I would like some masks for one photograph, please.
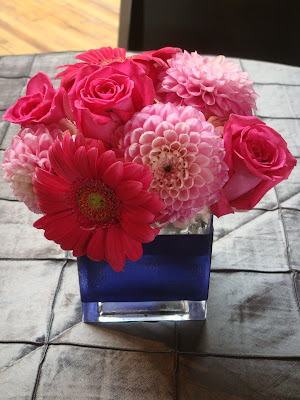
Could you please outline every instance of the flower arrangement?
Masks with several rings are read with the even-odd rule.
[[[175,226],[186,226],[199,213],[210,212],[219,217],[236,211],[252,209],[267,191],[288,177],[296,163],[281,135],[252,114],[256,107],[256,94],[246,72],[240,71],[239,66],[221,56],[211,58],[169,47],[128,57],[124,49],[105,47],[95,50],[90,50],[76,57],[81,62],[57,68],[64,68],[55,78],[61,78],[59,89],[55,90],[49,77],[41,71],[29,80],[25,95],[6,111],[4,119],[21,126],[20,130],[5,153],[3,165],[5,181],[10,182],[17,199],[25,203],[32,212],[45,214],[33,225],[45,231],[45,237],[56,242],[65,250],[72,250],[75,257],[86,255],[94,261],[106,260],[116,272],[122,270],[126,260],[137,261],[143,254],[142,244],[153,241],[163,225],[173,222]]]

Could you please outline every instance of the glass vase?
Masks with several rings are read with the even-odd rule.
[[[206,316],[213,234],[212,216],[204,218],[199,214],[191,224],[184,229],[175,228],[173,224],[164,227],[154,241],[143,245],[144,251],[143,255],[138,261],[134,262],[127,260],[123,272],[115,272],[106,261],[97,262],[91,260],[86,256],[77,258],[83,317],[83,321],[91,323],[104,322],[153,321],[205,320]]]

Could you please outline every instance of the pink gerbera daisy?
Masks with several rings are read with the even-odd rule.
[[[143,252],[141,243],[151,242],[158,233],[160,229],[152,229],[150,225],[155,221],[156,215],[163,209],[163,204],[156,194],[147,191],[152,179],[151,170],[147,167],[117,160],[115,153],[111,150],[106,151],[102,143],[97,140],[97,147],[88,144],[81,133],[74,139],[67,133],[62,142],[56,141],[49,151],[49,157],[54,173],[50,173],[41,169],[37,170],[37,177],[34,183],[34,189],[37,195],[40,208],[45,215],[33,225],[37,228],[45,230],[45,237],[56,242],[65,250],[72,250],[75,258],[86,254],[90,259],[98,261],[105,259],[115,270],[122,271],[126,258],[135,261],[141,257]]]
[[[258,97],[252,86],[253,82],[248,79],[248,73],[239,70],[239,65],[227,60],[222,56],[211,58],[199,55],[197,52],[189,53],[185,51],[182,53],[176,53],[168,62],[169,68],[162,73],[159,77],[160,82],[157,86],[157,92],[160,100],[166,103],[170,102],[176,105],[183,105],[192,106],[204,113],[207,119],[210,115],[225,116],[233,113],[241,115],[252,115],[252,109],[256,109],[255,101]]]
[[[157,192],[165,204],[165,208],[162,212],[165,216],[164,220],[171,222],[179,221],[183,222],[190,219],[206,206],[209,206],[219,200],[219,194],[222,187],[228,179],[227,166],[224,161],[225,153],[222,139],[211,124],[206,121],[204,115],[191,107],[175,107],[171,103],[165,104],[161,103],[145,107],[141,112],[135,114],[125,126],[123,147],[125,151],[125,160],[147,165],[152,169],[153,179],[150,185],[150,190]]]
[[[61,77],[61,86],[65,88],[68,92],[74,84],[77,75],[84,66],[91,65],[96,65],[100,68],[106,65],[116,62],[123,62],[128,58],[137,63],[154,82],[156,82],[159,73],[168,68],[167,60],[174,54],[182,51],[179,48],[167,47],[157,50],[144,52],[136,55],[126,57],[126,50],[122,48],[100,47],[102,48],[88,50],[87,52],[77,55],[75,58],[85,62],[76,63],[71,65],[63,65],[56,68],[68,67],[55,76],[56,79]]]
[[[15,196],[19,201],[24,202],[29,209],[36,213],[41,213],[38,205],[36,196],[33,189],[33,179],[35,176],[35,170],[37,166],[46,170],[50,170],[50,165],[48,155],[48,150],[53,143],[55,138],[62,139],[63,132],[54,125],[46,127],[43,123],[28,127],[22,128],[18,134],[12,139],[11,147],[7,148],[4,155],[4,161],[2,165],[4,172],[4,179],[11,184]]]

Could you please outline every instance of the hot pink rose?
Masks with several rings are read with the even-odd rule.
[[[229,174],[230,178],[223,188],[221,198],[219,202],[211,206],[212,213],[219,217],[237,210],[250,210],[258,203],[265,193],[283,180],[287,179],[297,162],[287,148],[287,144],[281,135],[254,116],[241,116],[232,114],[224,127],[223,137],[226,154],[225,161],[229,167]]]
[[[117,127],[127,122],[135,112],[139,111],[147,105],[153,104],[155,92],[152,80],[146,75],[143,69],[130,59],[123,62],[115,62],[100,69],[94,65],[86,66],[80,70],[69,94],[71,108],[72,108],[74,120],[78,128],[85,136],[102,140],[107,143],[111,143],[111,136]]]
[[[22,125],[35,124],[47,124],[56,123],[61,119],[65,117],[63,105],[63,99],[65,92],[65,88],[60,88],[56,91],[53,87],[51,80],[45,73],[41,72],[32,77],[28,83],[26,92],[26,96],[19,98],[14,106],[10,107],[6,112],[3,118],[4,119],[10,122]]]

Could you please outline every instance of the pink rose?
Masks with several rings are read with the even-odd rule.
[[[108,144],[112,142],[111,136],[117,127],[127,122],[135,112],[139,111],[147,105],[153,104],[155,93],[152,80],[146,75],[143,69],[134,62],[128,59],[123,62],[115,62],[110,65],[100,68],[94,65],[86,66],[80,70],[69,94],[70,103],[73,113],[73,117],[78,129],[87,137],[104,140]]]
[[[281,135],[254,116],[241,116],[232,113],[224,127],[223,139],[226,152],[225,161],[229,167],[229,174],[230,178],[223,188],[220,201],[211,207],[212,213],[219,217],[237,210],[250,210],[258,203],[265,193],[283,180],[287,179],[297,162],[287,148],[287,144]]]
[[[26,96],[19,98],[14,106],[10,107],[6,112],[3,119],[13,123],[22,125],[35,124],[49,124],[58,122],[61,119],[65,117],[63,105],[63,98],[66,90],[60,87],[57,92],[53,87],[51,80],[45,73],[41,72],[32,77],[28,83],[26,92]]]

